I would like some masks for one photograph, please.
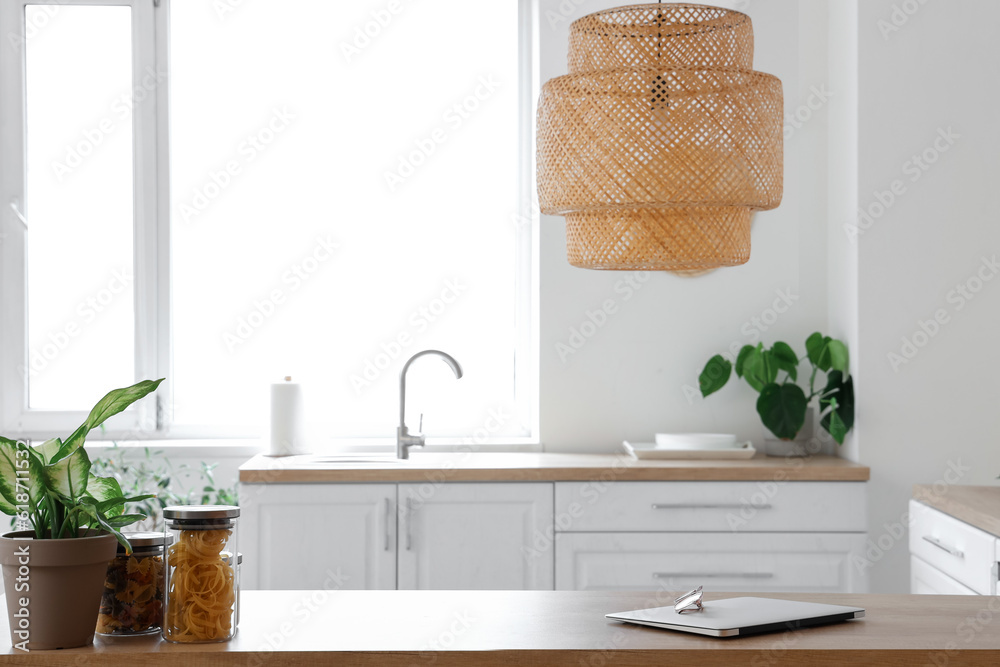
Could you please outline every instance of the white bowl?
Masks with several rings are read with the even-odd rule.
[[[656,433],[655,438],[657,449],[686,450],[714,450],[735,448],[739,445],[735,434],[691,433]]]

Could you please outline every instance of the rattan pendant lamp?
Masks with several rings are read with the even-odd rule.
[[[751,219],[755,211],[776,208],[782,197],[782,85],[776,77],[752,70],[753,34],[749,16],[723,8],[686,4],[648,4],[627,6],[594,13],[574,21],[570,29],[568,74],[548,81],[542,88],[537,113],[538,194],[542,213],[566,216],[569,264],[594,269],[693,271],[743,264],[749,260]]]

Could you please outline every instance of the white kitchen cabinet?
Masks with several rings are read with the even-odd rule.
[[[396,502],[397,488],[395,484],[243,484],[240,490],[241,520],[240,549],[244,554],[240,585],[247,589],[312,590],[319,589],[396,589]]]
[[[553,589],[553,553],[530,550],[537,535],[552,534],[552,483],[358,484],[295,484],[242,484],[240,494],[242,512],[240,548],[244,555],[241,585],[247,589],[459,589],[549,590]]]
[[[552,590],[554,577],[552,553],[531,549],[537,535],[551,534],[553,513],[552,483],[451,483],[447,484],[400,484],[398,583],[399,589]]]
[[[867,568],[862,566],[867,535],[867,490],[864,482],[714,481],[708,482],[557,482],[555,492],[556,560],[556,590],[651,590],[676,591],[701,585],[715,590],[746,591],[868,592]]]
[[[977,595],[976,592],[948,576],[941,571],[915,556],[911,556],[911,578],[910,593],[915,594],[952,595]]]
[[[977,594],[992,595],[996,593],[997,540],[995,536],[918,501],[912,499],[909,504],[910,516],[909,548],[911,556]],[[911,592],[916,593],[914,589],[915,579],[911,571]]]
[[[864,556],[866,528],[866,485],[860,482],[682,481],[449,482],[321,483],[254,481],[241,484],[243,588],[282,589],[340,588],[353,589],[606,590],[676,590],[703,584],[715,590],[866,592],[868,585]]]
[[[556,539],[556,590],[681,591],[703,585],[707,590],[761,592],[856,592],[868,590],[867,569],[855,566],[864,553],[866,535],[846,533],[723,533],[664,532],[660,533],[559,533]]]

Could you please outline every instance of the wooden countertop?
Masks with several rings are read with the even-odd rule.
[[[994,626],[1000,615],[1000,597],[818,594],[757,594],[761,597],[778,597],[865,607],[866,618],[828,626],[742,638],[718,639],[617,623],[604,618],[605,613],[663,605],[674,594],[587,592],[413,591],[247,591],[242,594],[241,628],[233,642],[218,644],[179,645],[163,642],[158,636],[111,639],[98,637],[92,647],[25,653],[11,648],[7,628],[0,628],[0,664],[86,667],[107,665],[201,667],[251,666],[310,667],[331,664],[346,667],[357,665],[448,667],[462,665],[545,667],[592,665],[684,665],[707,667],[738,665],[880,666],[933,665],[996,667],[1000,662],[1000,634]],[[705,595],[707,601],[736,594]]]
[[[913,498],[919,501],[993,535],[1000,537],[1000,487],[951,485],[940,484],[938,485],[914,485],[913,490]]]
[[[674,460],[638,461],[625,454],[483,453],[414,453],[409,461],[361,463],[314,463],[316,456],[272,457],[258,455],[240,467],[239,481],[248,483],[393,482],[467,482],[592,481],[765,481],[868,481],[870,468],[838,457],[778,458],[759,454],[750,460]]]

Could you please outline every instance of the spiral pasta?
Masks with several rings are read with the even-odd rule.
[[[167,639],[178,642],[198,642],[228,639],[232,634],[233,614],[236,600],[233,557],[222,553],[232,534],[232,530],[182,530],[177,542],[169,548],[168,562],[170,570],[167,606],[164,633]]]

